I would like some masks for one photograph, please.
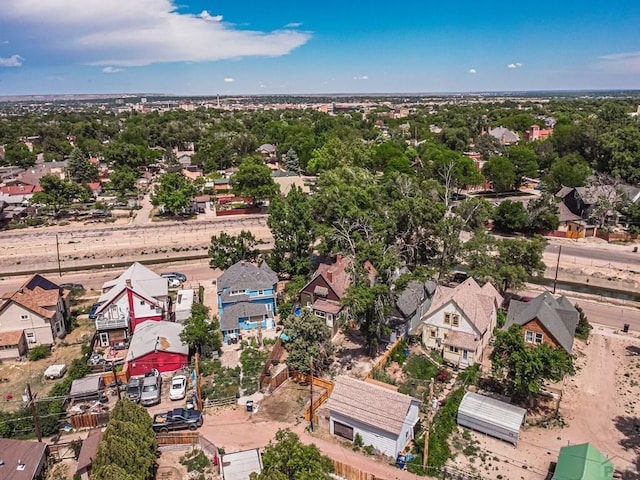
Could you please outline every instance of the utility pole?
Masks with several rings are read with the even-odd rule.
[[[34,400],[36,399],[32,393],[31,388],[29,383],[27,383],[26,388],[28,400],[28,405],[31,411],[34,423],[36,436],[37,436],[38,442],[42,442],[42,435],[40,426],[40,422],[36,406]]]
[[[202,413],[202,409],[201,386],[201,381],[199,371],[199,354],[200,353],[196,352],[195,357],[195,363],[196,385],[196,391],[198,408]]]
[[[432,405],[434,390],[434,380],[435,379],[431,378],[429,388],[429,393],[427,415],[426,421],[425,436],[425,441],[423,455],[423,466],[422,464],[423,471],[426,471],[428,460],[428,455],[429,439],[430,431],[431,415]]]
[[[553,286],[553,292],[554,296],[556,293],[556,289],[558,274],[560,258],[561,254],[561,250],[562,246],[559,246],[556,268]]]
[[[116,373],[115,364],[116,363],[112,362],[111,367],[111,368],[113,375],[115,386],[117,392],[118,400],[121,400],[121,394],[120,387],[118,383],[118,378]]]
[[[59,244],[59,239],[58,234],[55,235],[56,239],[56,244],[57,258],[58,272],[60,277],[62,276],[61,269],[60,257]]]
[[[314,430],[314,420],[313,397],[313,359],[310,359],[309,363],[310,365],[310,428],[313,433]]]

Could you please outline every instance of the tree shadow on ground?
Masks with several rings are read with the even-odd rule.
[[[631,416],[619,416],[615,418],[614,423],[616,427],[625,437],[618,443],[627,451],[635,452],[636,456],[634,462],[635,468],[632,470],[628,470],[622,471],[622,480],[640,480],[640,418]]]

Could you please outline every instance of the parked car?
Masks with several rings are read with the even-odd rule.
[[[177,375],[172,378],[169,396],[171,400],[179,400],[184,399],[186,395],[187,377],[183,375]]]
[[[89,319],[94,320],[97,318],[97,311],[100,306],[103,303],[99,302],[95,302],[91,307],[89,311]]]
[[[168,285],[171,288],[175,288],[180,287],[180,286],[182,283],[179,278],[175,277],[167,277]]]
[[[181,282],[185,282],[187,279],[186,275],[182,273],[178,272],[166,272],[161,274],[161,276],[165,278],[169,278],[173,277],[178,278]]]
[[[144,378],[141,396],[140,399],[140,404],[144,406],[151,406],[160,403],[161,397],[161,376],[145,376]]]
[[[153,416],[153,430],[157,432],[164,433],[174,430],[188,429],[193,431],[202,426],[203,422],[202,414],[199,410],[189,409],[177,408],[165,413],[157,414]]]
[[[137,403],[140,402],[144,377],[131,377],[127,385],[126,394],[127,398]]]

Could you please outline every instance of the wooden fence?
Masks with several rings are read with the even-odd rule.
[[[311,416],[311,408],[314,412],[314,423],[318,425],[318,420],[317,411],[322,405],[330,396],[333,390],[334,386],[333,382],[316,377],[313,377],[313,383],[314,387],[322,388],[324,391],[319,397],[314,400],[312,405],[311,405],[305,409],[305,420],[310,422]],[[308,382],[309,380],[309,376],[299,374]]]
[[[95,428],[103,426],[107,424],[110,418],[110,412],[101,412],[99,413],[86,413],[82,414],[74,415],[69,418],[70,423],[74,429],[91,428]]]
[[[367,374],[366,378],[372,378],[375,372],[381,368],[384,368],[385,365],[393,351],[404,339],[400,336],[385,352],[382,356],[374,365],[371,371]]]
[[[332,459],[334,466],[335,471],[334,472],[337,476],[345,478],[348,480],[385,480],[384,478],[378,477],[373,474],[362,471],[352,465],[343,463],[336,460]]]
[[[200,436],[198,432],[186,431],[179,432],[157,433],[156,438],[159,446],[178,445],[195,445],[199,443],[199,438]]]
[[[259,385],[261,392],[268,388],[272,391],[283,382],[287,378],[285,378],[276,386],[273,385],[273,380],[269,374],[271,370],[272,366],[278,365],[285,351],[281,338],[279,336],[273,348],[262,369],[259,379]]]
[[[236,397],[225,397],[227,398],[215,399],[205,399],[203,403],[203,408],[213,408],[231,405],[235,404],[237,400]]]
[[[53,444],[48,444],[49,454],[50,458],[56,461],[61,461],[65,459],[77,459],[77,454],[78,453],[76,450],[78,443],[78,441],[81,446],[82,440]]]

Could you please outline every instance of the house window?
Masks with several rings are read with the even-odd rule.
[[[35,332],[25,332],[26,338],[28,343],[36,343],[36,339]]]
[[[143,306],[145,305],[145,301],[140,301],[140,305]]]
[[[21,314],[20,319],[22,321],[28,321],[29,319],[30,318],[28,314]]]
[[[430,337],[432,338],[436,338],[437,331],[435,330],[437,329],[430,329]]]
[[[460,317],[458,314],[446,312],[444,314],[444,324],[447,325],[451,325],[457,327],[459,326]]]
[[[257,294],[260,295],[258,296],[264,295],[264,290],[258,290]]]
[[[245,290],[231,290],[229,294],[230,295],[232,296],[237,295],[241,295],[245,294]]]
[[[539,344],[543,343],[543,338],[544,338],[542,333],[530,331],[526,330],[528,331],[525,331],[525,341],[526,343]]]
[[[269,302],[267,305],[266,303],[266,307],[267,311],[272,311],[272,306]]]
[[[326,320],[331,321],[333,321],[333,315],[331,314],[326,314]]]
[[[322,311],[316,310],[314,312],[316,316],[320,318],[324,318],[326,317],[326,313]]]
[[[453,346],[449,346],[449,351],[453,353],[458,353],[459,351],[458,347]]]

